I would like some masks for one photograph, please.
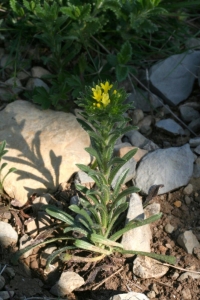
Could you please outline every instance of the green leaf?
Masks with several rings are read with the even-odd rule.
[[[118,231],[109,238],[115,241],[119,239],[122,235],[132,229],[148,224],[156,221],[160,219],[162,215],[162,213],[161,213],[154,215],[144,220],[135,220],[135,219],[130,221],[130,222],[126,224],[124,228]]]
[[[111,171],[109,178],[109,184],[111,184],[115,176],[122,166],[134,156],[137,151],[137,148],[131,150],[127,153],[121,158],[122,162],[120,163],[118,163],[118,165],[113,167],[113,169]]]
[[[0,167],[0,171],[2,171],[7,165],[7,163],[3,163]]]
[[[4,181],[9,174],[13,172],[17,171],[17,169],[13,167],[14,168],[10,168],[6,175],[4,177],[1,183],[2,185]]]
[[[119,177],[115,185],[115,187],[113,193],[113,198],[117,197],[117,196],[119,193],[121,186],[124,182],[129,171],[130,170],[124,170],[120,176]]]
[[[118,81],[120,82],[126,79],[128,75],[128,71],[129,71],[127,66],[123,65],[117,65],[116,68],[116,76]]]
[[[97,160],[99,166],[102,167],[102,159],[100,153],[97,152],[94,148],[90,147],[86,147],[85,150],[87,152],[92,156],[94,156]]]
[[[77,118],[77,120],[81,126],[82,126],[84,130],[93,132],[94,131],[92,127],[85,121],[83,119]]]
[[[109,255],[113,252],[105,249],[99,248],[101,247],[94,246],[94,245],[84,241],[80,240],[76,240],[74,244],[77,248],[79,248],[93,252],[101,253],[107,255]]]
[[[101,244],[111,247],[118,247],[123,249],[123,248],[122,244],[115,242],[100,235],[96,234],[91,234],[90,238],[93,243]]]
[[[84,217],[87,222],[88,222],[90,226],[93,225],[93,221],[90,217],[88,213],[88,211],[87,213],[84,209],[80,209],[77,205],[70,205],[69,208],[71,210],[74,212],[75,212],[80,215]]]
[[[118,195],[116,199],[114,200],[113,205],[115,205],[115,203],[116,203],[122,198],[126,196],[131,194],[132,193],[136,193],[140,192],[140,189],[134,186],[133,187],[129,187],[129,188],[123,191],[119,194]]]
[[[74,225],[75,223],[74,218],[65,212],[58,208],[52,205],[47,205],[45,208],[45,210],[49,215],[66,223],[69,225]]]
[[[49,255],[46,261],[46,270],[48,270],[50,264],[54,259],[55,258],[63,252],[67,250],[73,250],[77,248],[73,246],[66,246],[64,247],[63,247],[55,251],[51,254]]]
[[[131,60],[132,54],[132,49],[131,45],[127,40],[122,46],[119,53],[117,55],[117,59],[119,64],[125,65],[126,64]]]
[[[163,255],[154,253],[139,251],[130,250],[126,250],[116,249],[116,251],[121,253],[123,254],[127,254],[140,255],[150,257],[154,259],[156,259],[170,264],[175,265],[176,263],[176,258],[172,256]]]
[[[108,54],[107,56],[107,60],[109,64],[113,67],[116,67],[118,63],[117,56],[112,54]]]

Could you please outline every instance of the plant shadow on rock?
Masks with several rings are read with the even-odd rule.
[[[11,162],[16,165],[17,169],[16,174],[19,175],[16,181],[25,180],[27,178],[39,183],[37,188],[29,186],[24,186],[24,188],[28,193],[28,198],[34,193],[44,193],[48,190],[55,191],[59,184],[60,167],[62,162],[62,156],[56,156],[53,150],[49,150],[49,161],[53,169],[53,175],[49,168],[45,164],[44,157],[41,151],[41,131],[37,131],[31,143],[31,146],[28,145],[25,138],[22,133],[22,131],[25,125],[25,119],[19,123],[20,124],[12,122],[11,129],[11,134],[6,134],[6,139],[10,149],[14,149],[20,152],[17,157],[9,156],[4,156],[5,160]],[[18,164],[24,165],[24,170],[18,168]],[[12,138],[13,135],[15,135],[15,140],[18,143],[13,143]],[[36,174],[33,174],[35,170]]]

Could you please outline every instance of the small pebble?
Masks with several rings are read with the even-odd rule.
[[[184,194],[189,195],[193,192],[193,185],[189,183],[184,189],[183,192]]]
[[[2,300],[11,299],[9,298],[13,297],[14,293],[14,291],[9,291],[9,294],[8,291],[0,291],[0,298],[4,299]]]
[[[149,297],[151,299],[156,297],[156,295],[154,291],[151,291],[147,293],[147,297]]]
[[[173,232],[175,228],[169,223],[167,225],[166,223],[165,230],[167,233],[172,233]]]
[[[181,207],[182,204],[181,201],[178,200],[173,203],[175,207],[176,206],[177,208]]]
[[[192,200],[187,194],[185,197],[185,201],[186,205],[190,205],[192,201]]]

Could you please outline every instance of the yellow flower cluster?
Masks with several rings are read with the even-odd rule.
[[[95,88],[92,88],[93,96],[92,96],[97,102],[98,103],[94,102],[93,105],[94,106],[100,108],[102,107],[102,104],[105,108],[110,102],[110,99],[108,91],[114,86],[107,81],[104,83],[100,83],[100,86],[98,85],[97,84]]]

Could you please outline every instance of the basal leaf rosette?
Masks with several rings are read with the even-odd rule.
[[[123,104],[128,96],[123,88],[118,88],[116,83],[112,84],[108,81],[104,82],[99,82],[91,87],[86,87],[85,93],[81,93],[81,98],[78,99],[77,104],[82,107],[84,107],[85,112],[89,115],[104,116],[114,116],[121,115],[131,106]]]

